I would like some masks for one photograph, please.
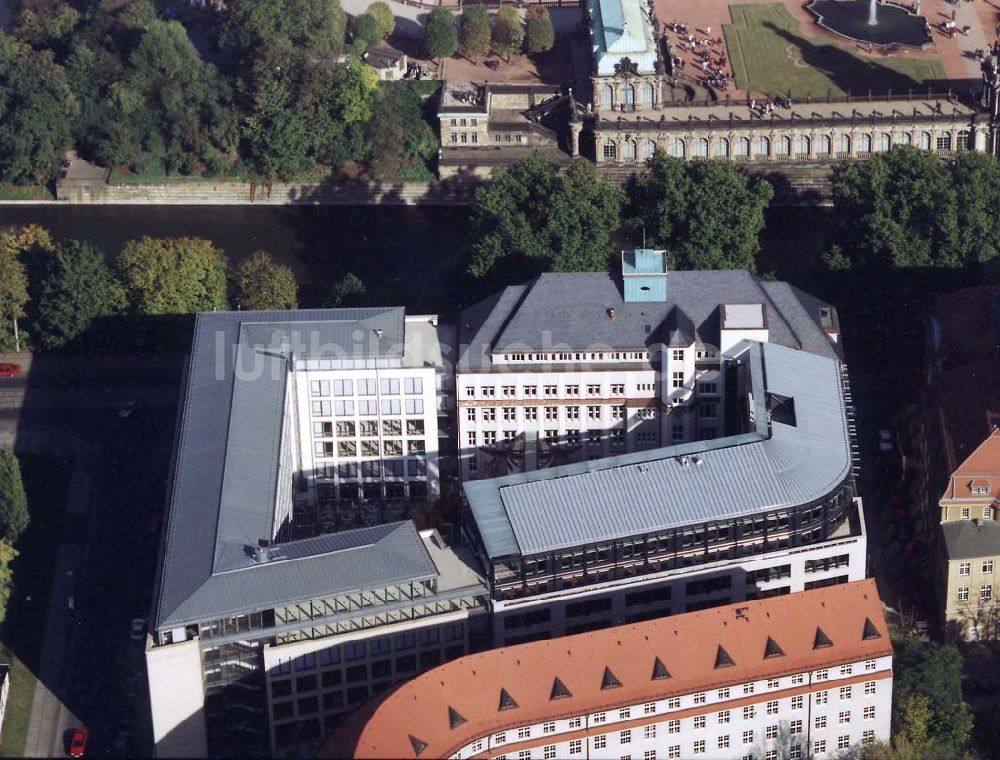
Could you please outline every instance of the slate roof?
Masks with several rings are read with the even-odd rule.
[[[488,556],[530,555],[808,503],[828,495],[851,475],[852,461],[840,364],[834,359],[777,345],[744,341],[731,352],[748,361],[753,385],[756,427],[754,432],[464,483],[467,499]],[[767,393],[794,399],[795,424],[769,421],[761,406]],[[690,456],[685,467],[682,456]]]
[[[689,345],[695,341],[715,347],[719,341],[719,305],[761,303],[765,304],[770,343],[838,359],[837,349],[820,326],[820,309],[831,307],[784,282],[764,282],[745,270],[671,271],[667,276],[667,302],[624,302],[619,278],[605,273],[550,273],[541,275],[523,285],[512,286],[462,311],[460,318],[460,353],[457,371],[486,371],[491,368],[490,351],[585,349],[641,349],[658,345]],[[608,308],[616,310],[614,320],[609,317]]]
[[[257,561],[249,548],[274,535],[277,472],[285,411],[286,384],[294,364],[307,359],[381,359],[402,357],[404,341],[404,312],[401,307],[260,312],[214,312],[198,314],[179,421],[176,455],[173,463],[164,549],[158,576],[155,627],[161,631],[197,621],[267,607],[314,590],[325,593],[366,580],[368,584],[434,575],[434,566],[413,526],[375,532],[353,531],[337,537],[285,544],[287,560]],[[356,564],[346,563],[338,553],[349,550]]]
[[[363,705],[328,737],[315,756],[319,758],[447,758],[472,741],[505,730],[746,683],[891,656],[893,647],[873,578],[773,598],[744,602],[548,640],[494,649],[453,660],[392,689]],[[669,710],[648,719],[659,722],[674,712],[678,718],[690,717],[691,710]],[[870,675],[871,679],[892,677],[888,663]],[[830,646],[815,646],[819,625],[826,634]],[[735,689],[731,709],[747,704],[747,699]],[[619,685],[604,689],[609,672]],[[724,653],[731,664],[719,666],[720,653]],[[514,703],[503,707],[501,693]],[[708,705],[705,712],[719,710],[721,705]],[[765,702],[765,694],[749,700]],[[510,750],[532,745],[521,743]]]
[[[1000,555],[1000,523],[992,520],[979,521],[969,520],[942,522],[941,527],[949,560],[971,559]]]

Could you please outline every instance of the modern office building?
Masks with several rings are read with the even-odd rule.
[[[893,650],[874,580],[865,581],[711,609],[549,641],[524,644],[467,656],[427,672],[360,709],[326,740],[317,755],[322,758],[478,758],[536,760],[559,758],[759,758],[763,760],[835,757],[851,747],[890,739]]]
[[[501,475],[719,437],[725,433],[726,383],[723,355],[744,339],[800,350],[836,361],[840,359],[839,324],[836,309],[785,283],[764,281],[745,271],[669,271],[663,250],[624,251],[619,273],[549,273],[505,290],[461,312],[459,319],[460,354],[455,368],[461,476],[465,480]]]
[[[984,442],[954,471],[940,500],[942,540],[939,578],[943,617],[947,637],[977,640],[1000,638],[1000,610],[998,606],[1000,562],[1000,523],[997,519],[1000,508],[1000,428],[996,428]]]
[[[400,307],[310,311],[209,313],[198,315],[180,413],[168,495],[168,515],[153,605],[153,621],[146,653],[154,734],[158,756],[257,755],[307,749],[345,712],[380,688],[467,651],[478,625],[486,636],[487,589],[476,570],[434,530],[418,531],[413,521],[438,491],[438,390],[447,384],[435,317],[406,318]]]

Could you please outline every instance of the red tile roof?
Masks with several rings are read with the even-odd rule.
[[[951,477],[945,493],[941,499],[941,504],[958,503],[968,500],[987,501],[1000,499],[1000,428],[995,428],[989,436],[956,468]],[[972,487],[986,487],[987,494],[975,493]]]
[[[813,670],[892,654],[892,647],[874,580],[866,580],[762,600],[746,602],[555,639],[492,650],[454,660],[401,685],[365,705],[327,739],[316,757],[415,758],[417,746],[423,745],[418,755],[429,758],[447,757],[465,744],[500,730],[736,684]]]

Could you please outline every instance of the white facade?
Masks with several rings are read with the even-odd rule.
[[[738,683],[691,694],[518,727],[478,738],[453,754],[452,758],[472,758],[491,751],[495,757],[523,760],[573,757],[615,760],[627,756],[637,760],[685,759],[697,756],[722,759],[751,757],[766,760],[833,757],[849,747],[889,740],[891,719],[892,657],[885,656],[766,680]]]
[[[866,577],[867,563],[866,537],[861,499],[856,497],[853,508],[861,525],[857,535],[851,535],[845,524],[842,534],[822,543],[770,552],[751,558],[727,560],[585,586],[575,590],[564,589],[521,599],[494,600],[494,636],[497,647],[522,641],[565,635],[662,616],[687,612],[751,599],[782,595],[824,586],[861,580]]]
[[[145,654],[149,691],[154,743],[158,757],[207,757],[207,736],[204,712],[205,697],[202,676],[202,661],[199,641],[195,638],[168,646],[147,646]]]

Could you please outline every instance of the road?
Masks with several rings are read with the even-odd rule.
[[[151,751],[142,644],[129,638],[130,620],[148,614],[182,357],[145,356],[52,358],[22,361],[27,371],[24,377],[0,381],[0,445],[13,444],[17,452],[55,456],[72,467],[63,538],[53,556],[53,574],[35,695],[25,750],[27,757],[64,756],[68,730],[83,726],[89,731],[88,756],[149,755]],[[117,413],[129,401],[140,402],[126,419]]]

